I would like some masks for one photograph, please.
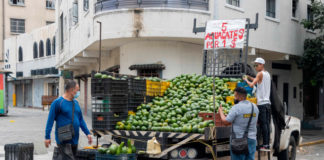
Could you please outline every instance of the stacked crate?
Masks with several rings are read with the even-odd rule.
[[[92,104],[92,128],[98,130],[109,130],[114,129],[117,122],[123,120],[127,118],[128,108],[128,79],[110,79],[92,78],[91,82]]]
[[[146,103],[146,95],[145,97],[146,89],[146,80],[144,79],[140,79],[130,78],[129,81],[129,92],[128,97],[129,95],[128,102],[128,110],[131,111],[136,112],[137,107],[143,103]]]

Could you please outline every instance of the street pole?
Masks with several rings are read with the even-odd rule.
[[[102,35],[102,22],[98,21],[96,22],[99,23],[99,28],[100,26],[99,31],[99,67],[98,72],[102,71],[101,70],[101,49]]]

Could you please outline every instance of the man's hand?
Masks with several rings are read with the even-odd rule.
[[[220,114],[224,112],[223,111],[222,105],[221,103],[218,109],[218,113]]]
[[[92,137],[90,133],[89,135],[87,135],[89,145],[93,144],[92,143]]]
[[[49,146],[50,144],[51,146],[51,140],[50,139],[46,139],[45,142],[45,147],[48,148]]]

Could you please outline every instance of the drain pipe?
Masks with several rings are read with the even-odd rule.
[[[2,47],[1,51],[2,57],[1,61],[4,63],[4,47],[5,33],[5,11],[4,2],[5,4],[4,0],[2,0],[2,30],[3,34],[2,39]]]

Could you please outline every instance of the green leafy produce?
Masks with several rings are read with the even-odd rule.
[[[117,145],[113,144],[111,145],[110,145],[109,149],[108,147],[109,154],[116,154],[118,147]]]
[[[97,149],[98,152],[102,154],[121,155],[119,154],[129,154],[136,153],[136,147],[133,145],[132,144],[130,139],[128,139],[127,143],[127,147],[123,141],[120,145],[111,144],[113,145],[111,145],[107,148],[105,148],[101,147]]]
[[[204,128],[207,127],[214,126],[213,121],[205,121],[197,115],[202,112],[209,113],[213,113],[214,109],[217,113],[220,104],[222,104],[225,113],[226,115],[232,106],[231,103],[226,103],[226,97],[234,95],[233,91],[229,90],[227,82],[240,82],[242,79],[230,78],[223,78],[215,77],[215,100],[216,108],[214,108],[213,101],[213,78],[194,74],[189,75],[182,75],[169,80],[170,84],[169,88],[165,92],[163,97],[154,97],[151,103],[141,105],[137,107],[137,111],[135,116],[131,115],[124,121],[128,123],[117,123],[116,128],[117,129],[125,128],[127,130],[147,130],[154,131],[173,132],[196,133],[204,133]],[[149,77],[148,80],[155,81],[161,81],[161,79]]]

